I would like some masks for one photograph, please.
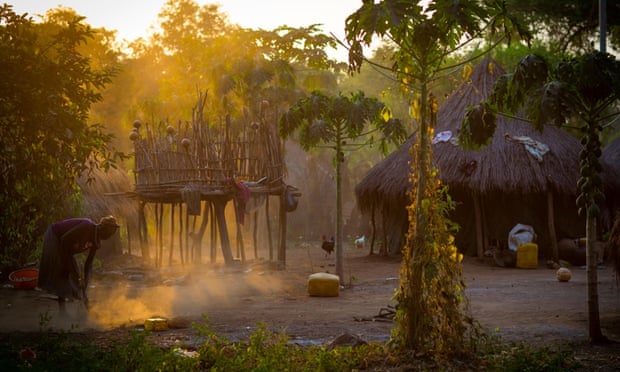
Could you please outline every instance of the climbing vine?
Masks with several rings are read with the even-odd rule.
[[[429,141],[418,140],[423,137],[431,138],[436,118],[436,104],[431,104],[431,126],[425,126],[427,134],[419,133],[410,150],[412,160],[409,176],[412,186],[409,192],[411,203],[407,208],[408,212],[409,227],[403,252],[403,259],[400,272],[400,286],[395,295],[395,299],[399,305],[396,314],[397,327],[393,330],[392,341],[396,346],[406,348],[410,347],[417,352],[430,352],[434,355],[444,355],[448,353],[457,353],[464,348],[463,338],[467,329],[465,321],[467,302],[464,292],[465,286],[461,264],[463,257],[457,250],[452,233],[456,230],[456,225],[449,221],[447,215],[454,207],[454,202],[448,194],[446,186],[441,184],[436,169],[427,161],[421,161],[422,156],[432,157],[432,148]],[[419,189],[420,180],[426,180],[427,186]]]

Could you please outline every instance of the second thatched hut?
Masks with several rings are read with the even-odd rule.
[[[442,182],[448,185],[450,194],[457,204],[452,219],[460,225],[456,243],[460,250],[469,255],[482,255],[492,240],[506,244],[510,230],[518,223],[532,226],[538,235],[539,255],[557,259],[557,240],[564,237],[573,238],[584,236],[585,221],[579,217],[575,206],[576,184],[579,174],[579,160],[580,142],[564,131],[555,127],[548,127],[539,133],[527,121],[498,117],[496,131],[491,143],[480,151],[466,151],[457,144],[458,132],[468,106],[478,104],[489,96],[498,77],[505,73],[493,59],[484,59],[474,69],[469,80],[457,88],[439,109],[438,122],[433,141],[433,158]],[[409,203],[409,149],[413,141],[412,136],[401,147],[369,171],[355,189],[359,207],[363,212],[373,215],[379,222],[378,236],[385,244],[388,252],[399,253],[408,225],[406,207]]]

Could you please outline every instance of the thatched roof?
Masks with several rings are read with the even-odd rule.
[[[85,175],[78,180],[84,199],[84,212],[86,217],[89,217],[96,221],[101,217],[112,214],[124,224],[137,220],[138,206],[137,202],[123,195],[131,190],[132,182],[126,172],[119,168],[112,168],[106,172],[100,169],[95,170],[91,176],[94,178],[90,183]]]
[[[497,128],[491,143],[479,151],[465,151],[460,146],[447,142],[440,142],[434,145],[434,159],[440,171],[440,179],[453,187],[460,187],[483,193],[498,191],[524,194],[539,193],[551,190],[561,194],[576,195],[576,182],[579,176],[579,152],[582,145],[574,137],[557,127],[546,127],[542,132],[536,131],[529,122],[497,116]],[[473,72],[470,83],[464,84],[450,96],[438,114],[438,122],[436,133],[449,130],[456,136],[464,118],[466,108],[487,98],[496,80],[504,72],[496,63],[489,59],[484,59]],[[548,152],[538,158],[531,154],[523,143],[515,140],[528,138],[548,147]]]
[[[601,159],[611,166],[620,169],[620,136],[619,136],[607,145],[603,150],[601,157]]]
[[[452,188],[472,190],[481,193],[496,191],[525,194],[545,192],[550,189],[561,194],[575,195],[576,183],[579,173],[578,155],[581,145],[577,140],[559,128],[547,126],[542,133],[537,131],[527,122],[518,120],[510,120],[498,115],[495,135],[490,145],[479,151],[467,151],[450,141],[433,144],[433,159],[439,169],[440,179]],[[389,203],[398,200],[402,201],[409,186],[408,175],[409,150],[414,138],[410,137],[403,145],[372,169],[356,187],[358,202],[363,210],[369,210],[374,201],[378,199]],[[495,82],[505,71],[491,59],[484,59],[473,71],[469,82],[463,84],[453,92],[439,110],[436,134],[445,131],[451,131],[453,137],[457,136],[468,106],[476,104],[486,99],[492,90]],[[504,135],[527,137],[549,146],[549,150],[539,161],[527,151],[523,144],[509,139]]]
[[[620,138],[619,136],[604,148],[601,157],[601,161],[604,171],[604,180],[606,184],[606,205],[608,209],[603,217],[603,226],[610,229],[617,214],[620,216]]]
[[[380,204],[392,210],[402,208],[405,204],[407,197],[406,193],[410,186],[408,178],[409,164],[410,159],[409,150],[411,146],[411,138],[366,173],[361,181],[355,186],[355,193],[357,198],[358,206],[362,212],[368,212],[374,207]]]

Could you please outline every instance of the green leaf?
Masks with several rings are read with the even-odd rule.
[[[496,129],[496,116],[488,104],[483,103],[478,105],[468,107],[465,118],[462,124],[459,137],[459,143],[466,149],[478,149],[489,144],[492,139]]]

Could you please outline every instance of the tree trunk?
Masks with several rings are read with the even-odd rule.
[[[590,342],[595,343],[607,341],[607,338],[602,334],[600,322],[598,295],[597,260],[597,253],[595,249],[596,239],[596,218],[589,215],[586,218],[586,258],[587,270],[588,320],[589,336]]]
[[[426,83],[422,83],[420,95],[420,114],[419,125],[414,144],[418,143],[417,147],[410,151],[413,161],[413,165],[410,170],[417,179],[414,191],[414,202],[415,209],[412,213],[415,219],[413,233],[408,244],[407,256],[402,259],[406,266],[405,278],[401,277],[400,284],[405,290],[403,297],[405,310],[404,319],[399,322],[400,331],[403,335],[404,347],[411,350],[417,347],[425,335],[420,332],[423,328],[425,313],[423,297],[424,288],[419,284],[423,282],[424,258],[428,252],[423,252],[425,240],[426,227],[423,203],[426,196],[428,167],[430,162],[428,150],[429,136],[429,126],[427,120],[427,103],[428,93]],[[412,230],[409,226],[409,235]]]
[[[335,244],[336,256],[336,273],[340,279],[340,283],[344,284],[344,264],[343,262],[344,258],[342,241],[343,243],[343,234],[342,207],[341,182],[342,184],[341,175],[341,167],[343,158],[341,162],[341,139],[340,130],[339,128],[336,138],[336,163],[335,167],[336,179],[336,240]]]

